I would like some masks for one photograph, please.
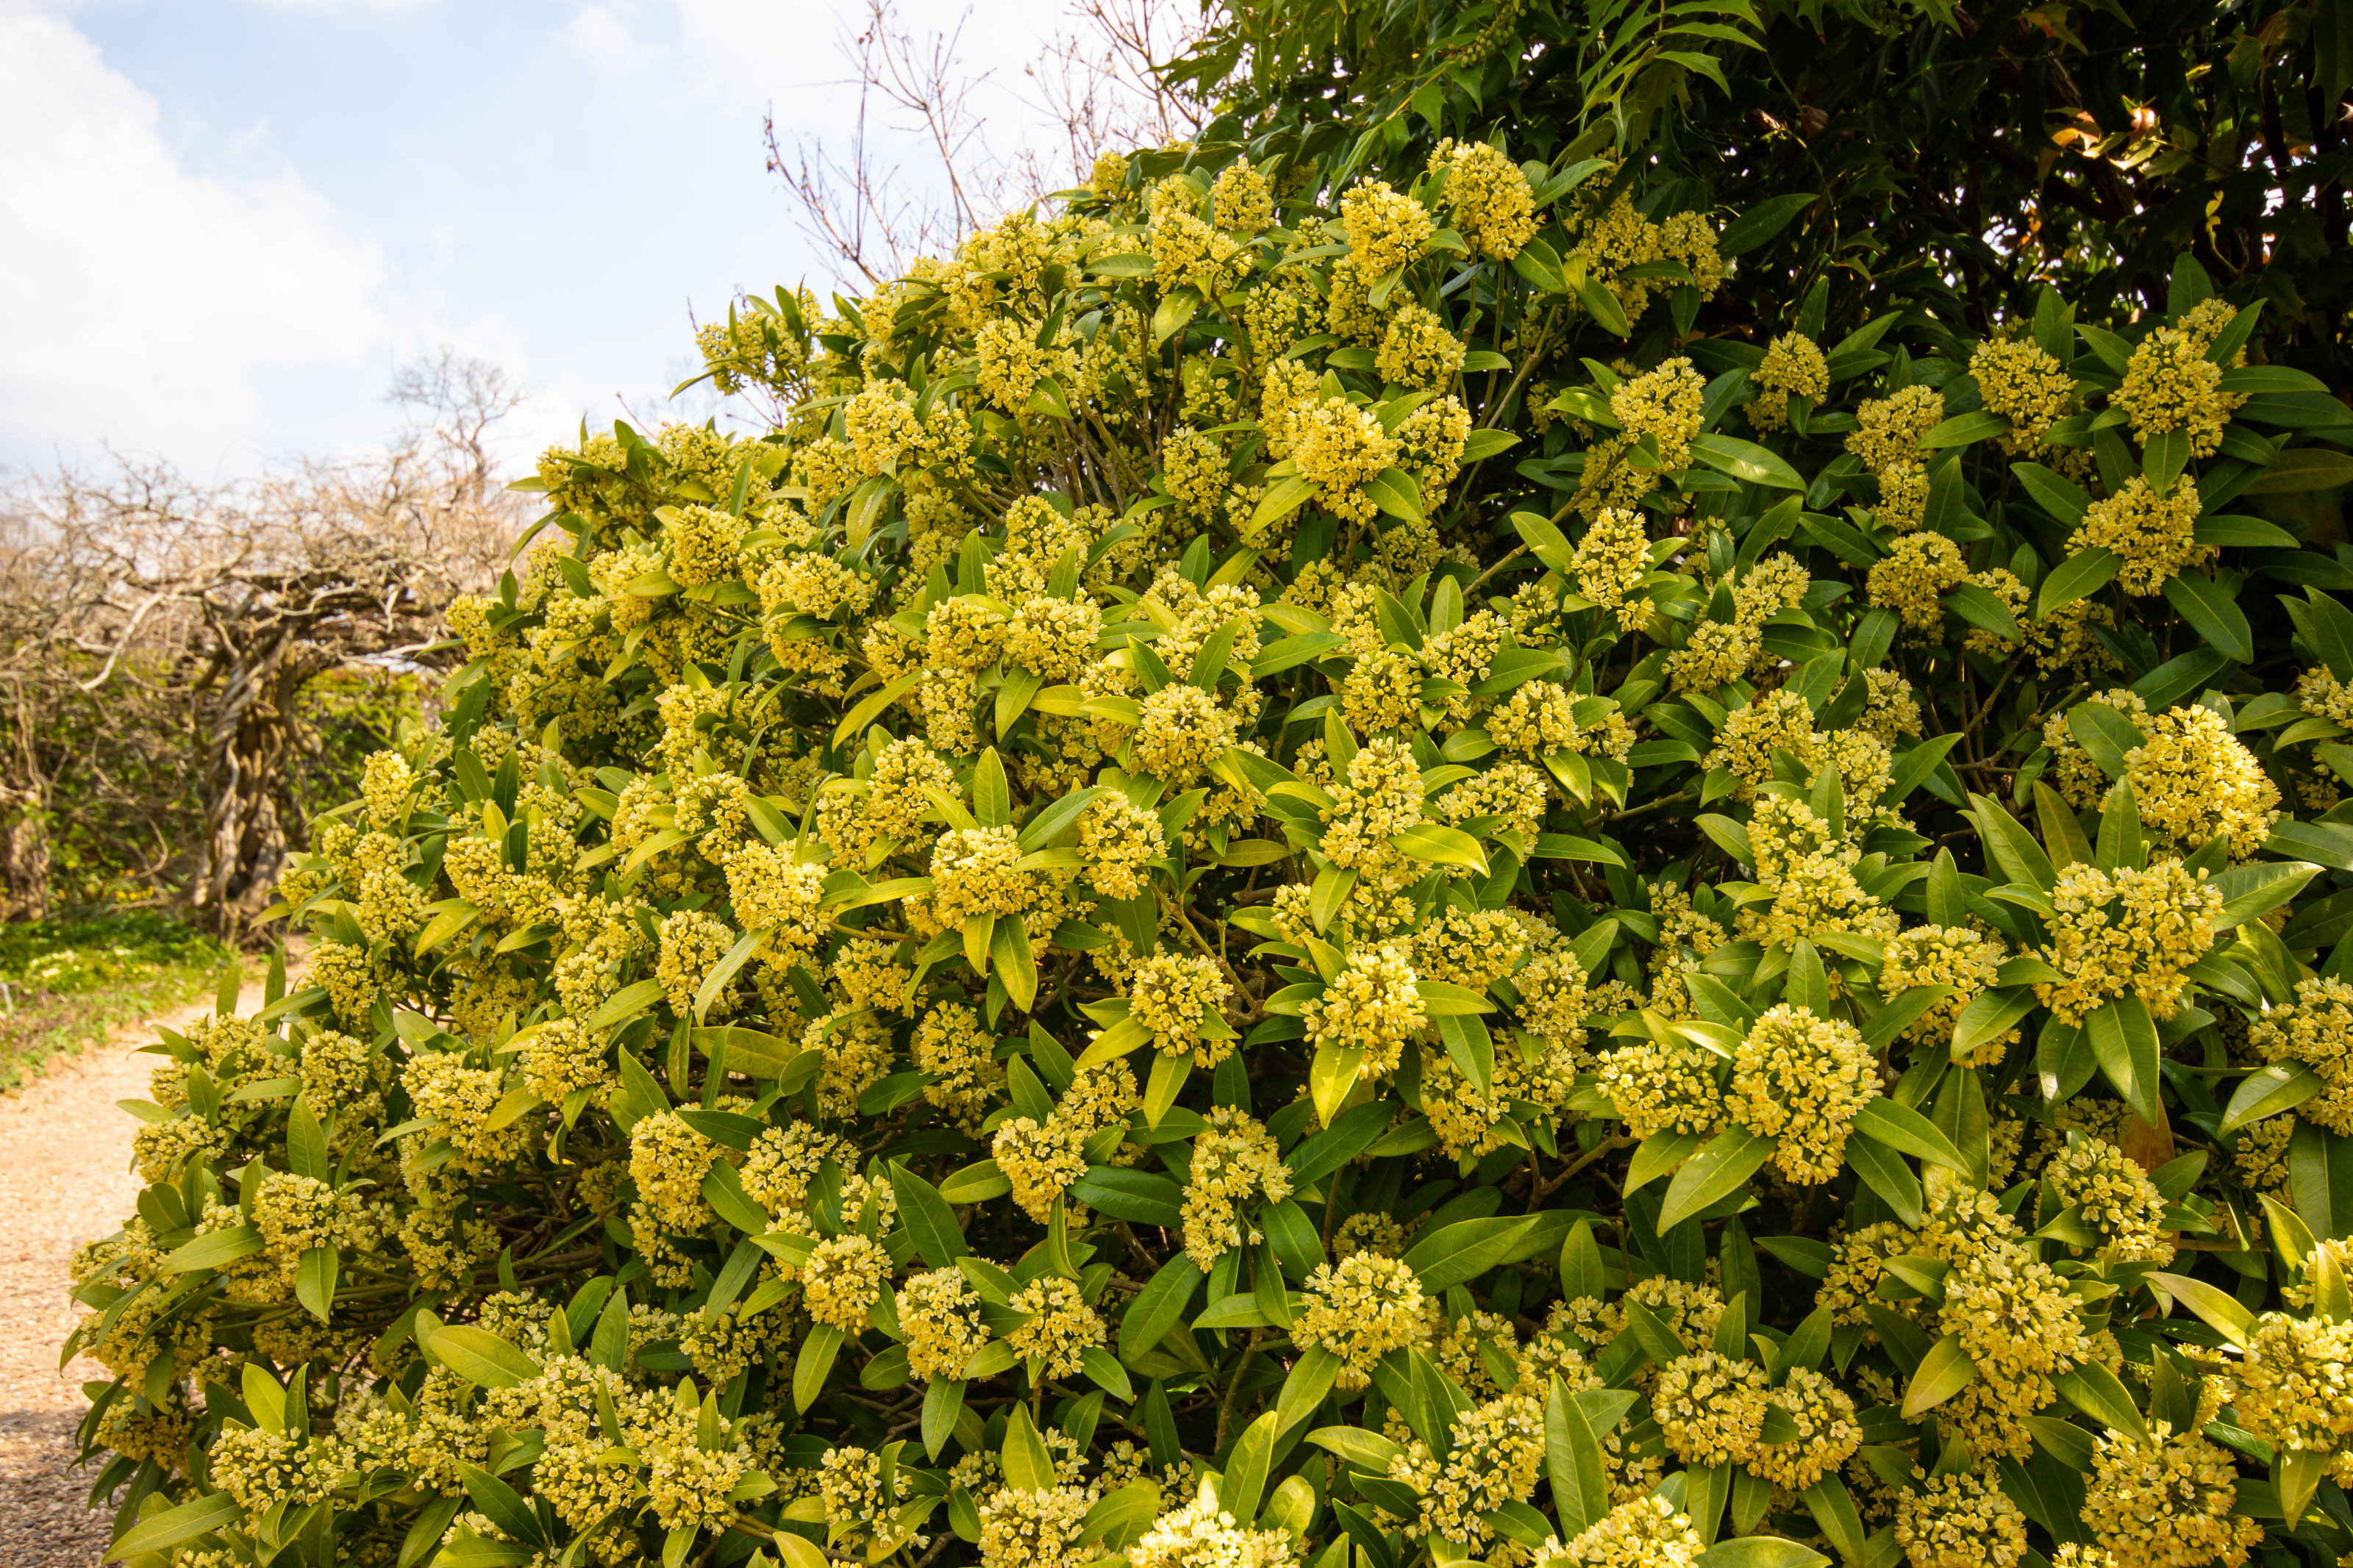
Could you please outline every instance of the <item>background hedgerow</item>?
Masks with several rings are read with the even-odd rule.
[[[57,1056],[74,1054],[121,1025],[147,1017],[202,994],[224,959],[222,944],[177,920],[153,910],[126,910],[81,918],[0,922],[0,1089],[19,1088]]]
[[[80,1256],[77,1347],[110,1370],[85,1429],[130,1560],[164,1564],[973,1562],[1012,1568],[1378,1563],[2093,1564],[2324,1562],[2348,1550],[2353,1133],[2353,560],[2328,498],[2353,475],[2340,393],[2268,355],[2265,312],[2181,259],[2159,310],[2095,310],[2052,288],[1987,330],[1820,283],[1757,321],[1744,264],[1793,212],[1735,213],[1640,163],[1456,139],[1368,170],[1214,132],[1187,147],[1109,155],[1054,210],[1016,213],[861,300],[777,290],[702,333],[710,375],[785,411],[766,435],[618,426],[540,464],[547,519],[496,595],[459,599],[447,721],[375,754],[281,884],[287,916],[315,935],[307,986],[174,1037],[141,1116],[139,1213]]]

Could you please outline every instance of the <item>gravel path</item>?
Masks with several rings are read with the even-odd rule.
[[[111,1513],[84,1509],[91,1475],[74,1468],[74,1430],[87,1405],[79,1384],[106,1374],[86,1359],[60,1372],[57,1353],[75,1322],[68,1265],[81,1242],[112,1233],[132,1209],[140,1184],[128,1166],[135,1121],[117,1108],[118,1100],[146,1098],[148,1075],[159,1058],[137,1051],[154,1038],[153,1023],[122,1029],[109,1042],[57,1063],[16,1097],[0,1100],[0,1563],[14,1568],[95,1568],[111,1539]],[[153,1021],[175,1026],[208,1012],[211,1003],[200,1000]],[[263,1005],[258,981],[241,997],[240,1012],[250,1013]]]

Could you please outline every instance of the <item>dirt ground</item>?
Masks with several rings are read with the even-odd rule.
[[[128,1167],[135,1122],[116,1102],[146,1097],[147,1075],[160,1059],[137,1049],[153,1040],[155,1025],[174,1026],[209,1011],[210,1002],[195,1002],[145,1025],[123,1028],[106,1044],[54,1065],[49,1073],[13,1098],[0,1100],[0,1563],[14,1568],[95,1568],[110,1541],[111,1514],[84,1508],[92,1475],[75,1468],[74,1429],[86,1405],[80,1384],[105,1373],[85,1359],[59,1370],[58,1352],[74,1325],[77,1309],[69,1298],[69,1264],[81,1242],[112,1233],[132,1208],[140,1184]],[[241,998],[240,1012],[262,1005],[258,981]]]

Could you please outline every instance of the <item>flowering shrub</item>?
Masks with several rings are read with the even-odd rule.
[[[2343,1551],[2353,1437],[2346,1235],[2353,1233],[2352,830],[2337,820],[2353,658],[2349,558],[2259,512],[2346,477],[2344,406],[2309,378],[2259,363],[2258,310],[2216,300],[2185,261],[2163,321],[2078,324],[2057,295],[1982,343],[1915,314],[1739,324],[1716,305],[1756,234],[1591,163],[1551,168],[1450,142],[1414,177],[1348,185],[1199,151],[1107,158],[1054,216],[1016,215],[866,300],[755,300],[702,334],[711,376],[790,410],[765,437],[620,427],[543,460],[547,542],[451,624],[470,652],[446,724],[379,754],[283,889],[318,943],[307,986],[169,1038],[138,1136],[138,1213],[80,1255],[79,1348],[110,1370],[86,1427],[133,1560],[163,1565],[966,1563],[1028,1568],[1493,1563],[2233,1563]]]

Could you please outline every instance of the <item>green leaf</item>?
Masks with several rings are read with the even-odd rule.
[[[1255,1521],[1264,1494],[1282,1425],[1276,1412],[1266,1412],[1254,1419],[1235,1442],[1219,1494],[1220,1510],[1232,1514],[1238,1523],[1246,1528]]]
[[[1978,1376],[1978,1368],[1964,1351],[1958,1334],[1947,1334],[1935,1343],[1915,1371],[1906,1389],[1902,1407],[1903,1419],[1908,1422],[1917,1421],[1926,1412],[1957,1394]]]
[[[2118,1093],[2143,1121],[2157,1126],[2165,1121],[2160,1095],[2158,1037],[2146,1004],[2138,996],[2127,995],[2098,1007],[2086,1016],[2085,1032],[2095,1060]]]
[[[1894,805],[1902,803],[1934,773],[1962,737],[1958,731],[1922,740],[1902,752],[1894,760],[1888,784],[1880,796],[1880,804]]]
[[[765,928],[743,934],[711,970],[698,989],[691,1005],[692,1016],[698,1024],[703,1019],[712,1005],[732,982],[734,976],[755,954],[767,940],[770,933]]]
[[[1597,1437],[1579,1405],[1556,1374],[1549,1379],[1546,1408],[1546,1472],[1564,1539],[1571,1539],[1597,1522],[1608,1512],[1609,1473]]]
[[[1775,1151],[1777,1141],[1758,1136],[1744,1128],[1733,1127],[1719,1133],[1678,1170],[1665,1195],[1656,1224],[1662,1234],[1736,1192],[1767,1162]]]
[[[1176,1253],[1148,1279],[1120,1318],[1118,1352],[1122,1361],[1132,1366],[1155,1349],[1183,1319],[1186,1307],[1204,1279],[1203,1271],[1182,1251]]]
[[[2265,853],[2313,861],[2337,870],[2353,870],[2353,826],[2335,823],[2284,821],[2274,826],[2263,847]]]
[[[1011,1181],[1002,1172],[994,1158],[979,1161],[951,1174],[939,1184],[940,1196],[951,1205],[966,1205],[981,1203],[1008,1194],[1012,1189]]]
[[[1629,1195],[1679,1167],[1707,1142],[1708,1135],[1702,1132],[1681,1133],[1663,1130],[1649,1135],[1638,1144],[1630,1159],[1622,1191]]]
[[[1461,829],[1430,823],[1421,823],[1391,837],[1390,847],[1411,858],[1428,863],[1459,866],[1487,875],[1489,868],[1487,858],[1478,840]]]
[[[969,1251],[952,1209],[938,1189],[895,1161],[889,1170],[900,1219],[925,1261],[934,1268],[949,1267]]]
[[[1808,1509],[1824,1536],[1848,1563],[1862,1563],[1868,1548],[1860,1513],[1843,1479],[1834,1473],[1825,1477],[1801,1494]]]
[[[1393,467],[1385,469],[1365,483],[1363,492],[1381,511],[1407,521],[1418,523],[1426,521],[1418,482],[1401,469]]]
[[[2052,1378],[2060,1394],[2077,1409],[2116,1432],[2146,1444],[2149,1437],[2140,1412],[2116,1374],[2104,1364],[2095,1362],[2084,1363],[2073,1371]]]
[[[2127,770],[2129,753],[2145,744],[2146,736],[2131,719],[2105,702],[2084,701],[2068,710],[2067,727],[2092,759],[2111,779],[2122,778]]]
[[[2288,494],[2333,489],[2353,482],[2353,455],[2317,447],[2304,447],[2280,453],[2270,465],[2249,482],[2243,494]]]
[[[1853,1130],[1900,1152],[1938,1163],[1957,1172],[1964,1172],[1969,1167],[1942,1131],[1917,1110],[1883,1096],[1868,1102],[1853,1118]]]
[[[913,689],[925,679],[925,671],[919,668],[897,678],[881,689],[865,697],[851,709],[836,726],[831,744],[839,749],[851,736],[860,734],[896,700]]]
[[[1320,1344],[1301,1354],[1286,1376],[1276,1403],[1275,1415],[1281,1430],[1286,1431],[1313,1415],[1330,1393],[1343,1364],[1335,1352]]]
[[[1752,1535],[1719,1542],[1694,1558],[1694,1568],[1819,1568],[1831,1560],[1796,1542],[1772,1536]]]
[[[338,1254],[332,1247],[322,1246],[304,1249],[298,1262],[296,1295],[297,1301],[322,1323],[329,1322],[341,1264]]]
[[[108,1551],[104,1560],[112,1562],[161,1552],[239,1522],[244,1511],[234,1497],[225,1492],[207,1495],[161,1511],[142,1520]]]
[[[2050,616],[2055,610],[2095,593],[2116,576],[2122,566],[2122,559],[2111,551],[2095,545],[2064,560],[2044,578],[2038,594],[2035,612],[2038,618]]]
[[[2217,1131],[2227,1135],[2262,1120],[2286,1111],[2324,1091],[2327,1085],[2312,1068],[2299,1062],[2282,1061],[2249,1074],[2234,1091]]]
[[[599,1005],[589,1020],[591,1032],[601,1033],[616,1028],[660,999],[664,991],[663,983],[658,978],[649,978],[621,988]]]
[[[2031,988],[2023,985],[1988,991],[1972,999],[1957,1021],[1951,1042],[1951,1053],[1956,1058],[1964,1057],[2007,1033],[2036,1005],[2036,995]]]
[[[1386,1475],[1393,1462],[1404,1450],[1397,1442],[1379,1433],[1354,1426],[1325,1426],[1308,1433],[1304,1441],[1336,1455],[1359,1470],[1377,1475]]]
[[[1094,1166],[1073,1182],[1069,1195],[1115,1219],[1173,1229],[1182,1226],[1182,1187],[1166,1175],[1132,1168]],[[1189,1057],[1175,1058],[1189,1065]]]
[[[1060,1484],[1050,1451],[1025,1405],[1017,1402],[1011,1405],[1007,1420],[1001,1461],[1007,1484],[1018,1489],[1051,1492]]]
[[[1245,538],[1253,538],[1320,493],[1321,484],[1293,475],[1276,481],[1268,488],[1241,531]]]
[[[2223,895],[2223,907],[2214,923],[2217,932],[2231,930],[2264,915],[2293,899],[2324,868],[2310,862],[2292,861],[2248,864],[2230,868],[2210,877],[2209,882]]]
[[[1971,817],[1989,855],[2009,881],[2026,883],[2048,892],[2055,886],[2056,874],[2044,849],[1996,799],[1973,793],[1968,796],[1972,808]]]
[[[216,1269],[265,1249],[266,1244],[259,1230],[248,1225],[238,1225],[199,1236],[174,1249],[162,1263],[158,1272],[165,1277],[204,1269]]]
[[[1039,973],[1025,920],[1018,913],[997,916],[991,935],[990,952],[995,973],[1004,984],[1008,995],[1017,1006],[1027,1013],[1034,1004],[1039,983]]]
[[[1583,271],[1581,266],[1572,273],[1573,290],[1596,324],[1613,336],[1623,339],[1630,334],[1631,324],[1622,307],[1610,289]]]
[[[1556,1211],[1537,1215],[1461,1220],[1442,1226],[1418,1240],[1403,1256],[1403,1261],[1419,1275],[1426,1290],[1436,1295],[1455,1285],[1465,1285],[1501,1266],[1549,1253],[1558,1247],[1574,1223],[1571,1215]]]
[[[795,1408],[806,1412],[820,1395],[846,1336],[842,1329],[829,1324],[813,1323],[803,1339],[794,1363],[792,1387]]]
[[[2078,525],[2092,501],[2088,493],[2072,480],[2038,463],[2021,461],[2011,465],[2011,471],[2039,507],[2070,528]]]
[[[1718,237],[1719,253],[1726,258],[1741,255],[1767,244],[1818,199],[1816,193],[1792,193],[1773,196],[1754,205],[1725,224]]]
[[[1950,590],[1945,596],[1945,605],[1965,621],[2008,641],[2022,641],[2023,634],[2008,606],[1988,590],[1977,584],[1966,583]]]
[[[920,1418],[920,1433],[927,1453],[935,1460],[952,1437],[964,1413],[966,1384],[960,1379],[941,1378],[932,1381],[926,1388]]]
[[[509,1388],[541,1375],[542,1365],[501,1336],[471,1323],[441,1326],[425,1342],[425,1348],[453,1372],[481,1387]]]
[[[2207,1282],[2181,1275],[2156,1272],[2143,1276],[2146,1282],[2179,1301],[2235,1344],[2243,1346],[2254,1321],[2253,1311],[2231,1293]]]
[[[1697,461],[1744,482],[1802,493],[1808,488],[1806,479],[1785,459],[1766,447],[1746,440],[1709,433],[1692,437],[1691,453]]]
[[[1962,447],[2006,434],[2013,427],[2007,417],[1980,409],[1948,417],[1932,427],[1922,439],[1922,445],[1931,449]]]
[[[2237,663],[2252,662],[2255,652],[2251,626],[2231,593],[2214,579],[2193,574],[2167,578],[2162,590],[2165,598],[2206,643]]]
[[[456,1467],[469,1498],[477,1510],[489,1519],[501,1533],[529,1546],[545,1546],[546,1538],[538,1518],[510,1485],[487,1471],[459,1459]]]
[[[1082,1353],[1082,1365],[1087,1376],[1113,1396],[1124,1402],[1132,1402],[1134,1396],[1134,1386],[1125,1368],[1110,1351],[1101,1345],[1088,1346]]]
[[[1871,1190],[1885,1201],[1905,1225],[1917,1226],[1925,1218],[1925,1194],[1919,1180],[1899,1156],[1871,1140],[1849,1140],[1844,1152],[1845,1162]]]

